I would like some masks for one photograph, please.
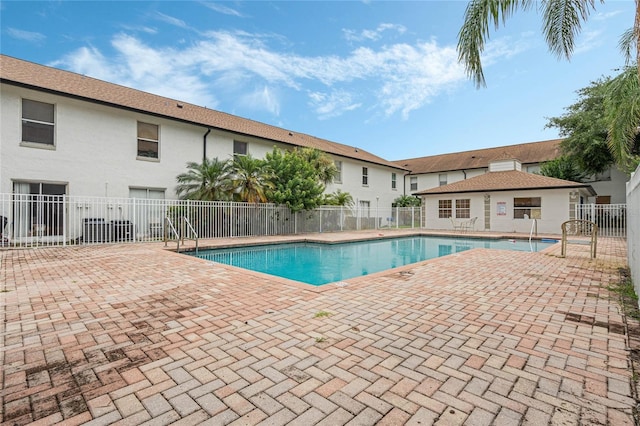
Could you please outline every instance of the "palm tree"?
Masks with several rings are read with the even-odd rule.
[[[264,161],[258,159],[254,159],[251,155],[236,155],[233,160],[231,167],[232,171],[230,176],[233,188],[234,197],[237,201],[253,203],[266,203],[268,199],[266,195],[268,189],[272,189],[273,185],[271,180],[272,176],[266,169]]]
[[[341,191],[340,188],[334,192],[324,196],[323,204],[326,205],[342,206],[347,207],[353,207],[354,203],[353,197],[350,193]]]
[[[305,160],[314,166],[318,171],[318,177],[321,183],[325,185],[333,181],[337,173],[337,169],[334,160],[326,153],[320,150],[312,148],[303,148],[299,151]]]
[[[608,125],[607,143],[610,151],[621,169],[630,172],[636,169],[640,161],[640,135],[638,126],[640,122],[640,82],[636,75],[634,67],[627,67],[622,73],[606,83],[606,88],[604,102],[604,108],[605,120]]]
[[[575,37],[579,34],[582,22],[586,21],[594,7],[595,0],[543,0],[539,2],[531,0],[471,0],[466,9],[464,21],[458,35],[458,60],[464,64],[468,76],[473,79],[477,87],[486,86],[481,60],[481,55],[489,35],[490,23],[496,29],[519,9],[528,10],[538,5],[543,11],[543,30],[549,50],[558,57],[568,59],[573,55]],[[609,97],[612,104],[621,103],[631,108],[633,113],[609,118],[609,137],[608,142],[612,153],[622,168],[628,167],[629,161],[628,155],[629,147],[634,144],[640,117],[640,96],[638,96],[640,75],[640,0],[636,0],[636,10],[634,26],[624,33],[620,40],[620,47],[629,65],[635,55],[635,88],[626,82],[626,89],[632,88],[634,99],[613,99],[621,92],[615,92],[613,85]],[[614,108],[618,112],[622,112],[622,108]]]
[[[188,162],[187,167],[188,171],[177,176],[176,179],[178,183],[176,190],[177,195],[182,199],[210,201],[223,200],[228,200],[230,193],[229,168],[229,162],[225,161],[221,161],[216,158],[210,160],[205,158],[201,164],[194,162]]]

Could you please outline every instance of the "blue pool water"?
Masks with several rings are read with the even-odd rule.
[[[527,251],[539,251],[553,244],[553,242],[532,241],[531,246],[528,241],[503,240],[464,239],[424,236],[409,237],[334,244],[312,243],[289,243],[221,249],[201,250],[197,254],[193,252],[188,254],[204,259],[269,274],[317,286],[361,276],[475,248],[488,248]]]

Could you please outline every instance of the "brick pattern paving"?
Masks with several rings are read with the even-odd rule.
[[[347,286],[326,285],[320,289],[238,270],[164,250],[161,244],[33,249],[0,251],[3,318],[1,333],[2,389],[0,393],[3,424],[106,424],[365,425],[432,424],[443,425],[543,425],[632,425],[634,403],[625,318],[606,286],[618,280],[618,267],[625,265],[626,247],[624,240],[601,239],[598,259],[589,259],[588,248],[570,246],[568,258],[558,258],[559,246],[540,254],[479,249],[349,281]]]

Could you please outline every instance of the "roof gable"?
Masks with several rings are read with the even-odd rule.
[[[457,193],[502,191],[515,190],[550,189],[568,188],[583,188],[590,192],[592,195],[596,195],[592,187],[586,184],[559,179],[515,170],[509,171],[491,172],[468,179],[414,193],[414,195],[448,194]]]

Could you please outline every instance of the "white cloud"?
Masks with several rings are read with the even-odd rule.
[[[120,27],[127,31],[136,32],[140,32],[148,34],[157,34],[158,30],[154,28],[145,26],[137,26],[123,25]]]
[[[155,15],[157,19],[161,21],[177,27],[185,29],[189,29],[190,28],[185,21],[162,13],[160,12],[156,12]]]
[[[362,30],[359,32],[355,30],[347,29],[342,30],[345,38],[349,41],[354,41],[358,42],[368,40],[372,41],[379,40],[382,36],[383,32],[393,30],[400,34],[406,33],[406,27],[397,24],[383,23],[373,30],[367,29]]]
[[[280,112],[280,103],[274,91],[266,86],[261,89],[256,90],[248,94],[244,95],[241,99],[241,104],[246,108],[257,110],[264,110],[275,116],[279,116]]]
[[[204,2],[203,5],[212,10],[219,13],[238,17],[243,17],[243,15],[238,11],[218,3],[210,2]]]
[[[487,43],[482,56],[483,66],[487,66],[492,64],[503,58],[510,58],[523,52],[531,48],[531,44],[534,39],[534,33],[522,33],[520,38],[516,40],[510,37],[505,37],[493,40]]]
[[[304,91],[308,96],[308,101],[322,120],[365,106],[374,114],[389,116],[400,114],[403,118],[432,101],[436,96],[466,81],[464,69],[457,61],[457,53],[454,46],[440,46],[435,40],[406,43],[390,44],[378,49],[360,47],[342,56],[305,56],[289,52],[280,52],[269,47],[265,41],[274,37],[243,33],[210,32],[196,43],[175,47],[153,47],[130,35],[119,34],[112,39],[112,46],[117,54],[108,58],[95,48],[83,48],[71,53],[58,62],[71,70],[127,86],[213,108],[217,107],[219,98],[232,99],[225,108],[232,109],[237,105],[259,107],[276,116],[280,113],[281,105],[278,94],[283,90]],[[484,61],[486,66],[527,49],[526,44],[499,40],[488,44]]]
[[[602,31],[598,30],[596,31],[590,31],[582,33],[578,40],[580,42],[575,45],[573,53],[575,54],[579,54],[587,52],[601,45],[602,43]]]
[[[63,66],[75,72],[129,87],[211,108],[217,107],[218,102],[207,85],[178,52],[172,49],[155,50],[146,46],[136,39],[125,35],[117,35],[111,43],[118,53],[114,58],[107,58],[98,50],[92,47],[79,49],[50,65],[55,66]]]
[[[598,21],[602,21],[607,20],[618,15],[623,12],[620,10],[615,10],[617,11],[606,12],[608,13],[603,13],[599,12],[593,15],[590,19]]]
[[[22,30],[14,28],[7,28],[7,32],[9,36],[13,38],[36,43],[46,40],[46,36],[38,32],[34,32]]]
[[[341,90],[337,90],[329,93],[315,92],[308,93],[309,99],[309,103],[314,109],[318,115],[318,118],[322,120],[341,115],[345,112],[354,110],[361,107],[362,103],[357,103],[353,101],[351,93]]]

